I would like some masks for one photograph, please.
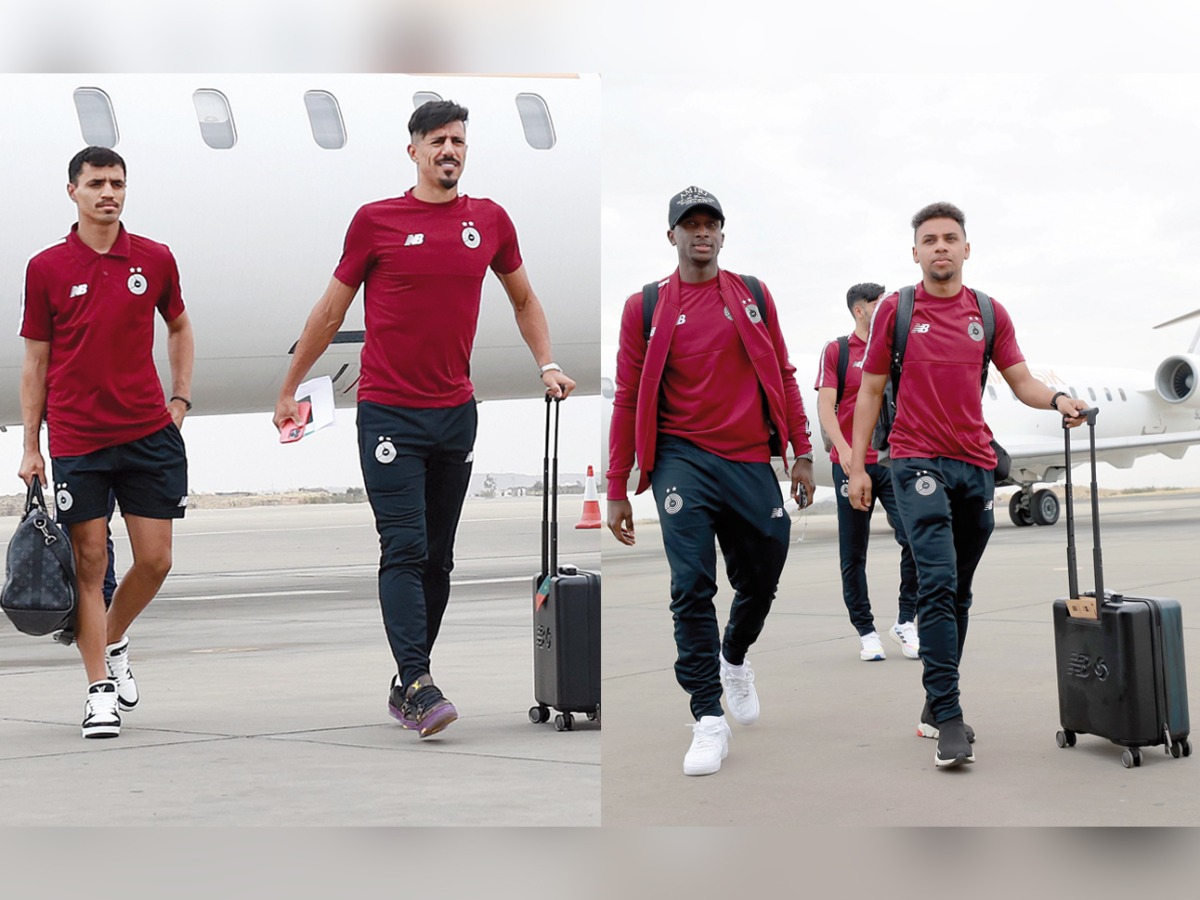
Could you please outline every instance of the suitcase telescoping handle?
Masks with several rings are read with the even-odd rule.
[[[1091,480],[1090,486],[1092,514],[1093,546],[1093,556],[1095,579],[1095,596],[1098,604],[1104,602],[1102,554],[1100,540],[1096,450],[1095,443],[1095,427],[1098,408],[1089,408],[1078,414],[1086,417],[1089,433]],[[1076,600],[1080,597],[1078,584],[1077,559],[1074,530],[1071,448],[1070,429],[1065,418],[1063,424],[1065,448],[1065,459],[1066,479],[1065,492],[1067,519],[1067,553],[1069,588],[1069,597]]]
[[[541,576],[543,580],[549,575],[557,574],[557,495],[559,399],[546,394],[546,419],[543,476],[543,500]],[[554,412],[553,419],[553,450],[551,450],[551,411],[552,407]]]

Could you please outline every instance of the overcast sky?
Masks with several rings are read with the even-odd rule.
[[[989,292],[1012,312],[1020,345],[1031,363],[1052,362],[1152,369],[1167,355],[1188,349],[1199,320],[1156,331],[1151,326],[1200,308],[1200,211],[1194,187],[1200,132],[1200,78],[1192,76],[848,75],[755,78],[723,65],[718,79],[704,66],[677,76],[604,78],[605,137],[602,209],[602,359],[605,372],[612,374],[621,304],[639,285],[672,272],[677,259],[665,236],[668,199],[692,183],[717,195],[727,216],[721,267],[760,276],[774,292],[791,354],[817,354],[826,339],[849,330],[844,291],[855,282],[874,281],[894,288],[920,277],[912,258],[911,214],[930,201],[949,200],[964,210],[972,252],[964,280]],[[1139,462],[1133,471],[1101,477],[1115,486],[1200,484],[1200,451],[1192,450],[1182,461]],[[816,373],[800,372],[807,388]]]

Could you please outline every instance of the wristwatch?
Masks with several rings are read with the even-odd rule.
[[[192,402],[187,398],[177,395],[173,395],[168,402],[172,402],[177,400],[181,402],[185,405],[185,411],[191,411],[193,406]]]
[[[1066,391],[1059,391],[1054,394],[1049,404],[1051,409],[1057,411],[1057,401],[1060,397],[1069,396]]]
[[[812,452],[801,454],[796,456],[796,461],[805,460],[812,462],[814,457]]]

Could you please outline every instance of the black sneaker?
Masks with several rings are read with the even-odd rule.
[[[89,685],[82,725],[82,737],[87,738],[106,738],[119,736],[121,722],[118,710],[118,697],[116,684],[110,680],[100,680]]]
[[[458,718],[456,708],[433,683],[431,677],[427,673],[420,676],[407,687],[401,710],[403,716],[402,725],[405,719],[414,723],[420,737],[424,738],[440,732]]]
[[[939,729],[934,720],[928,700],[926,700],[917,729],[918,736],[934,739],[939,738]],[[964,724],[967,742],[974,744],[975,740],[975,733],[971,726]]]
[[[958,716],[940,724],[937,749],[935,753],[935,766],[939,768],[951,768],[976,761],[971,746],[968,742],[962,717]]]
[[[389,692],[388,710],[390,715],[398,721],[403,728],[411,730],[418,730],[419,724],[411,707],[405,699],[405,690],[399,681],[399,676],[393,676]]]

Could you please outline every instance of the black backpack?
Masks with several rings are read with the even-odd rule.
[[[25,512],[9,544],[7,554],[7,575],[0,597],[0,606],[19,631],[32,635],[44,635],[73,625],[77,600],[75,563],[68,533],[50,517],[39,479],[35,476],[28,488]]]
[[[879,461],[886,463],[890,432],[895,421],[897,401],[903,362],[915,301],[915,285],[900,288],[896,315],[893,322],[893,346],[889,379],[885,385],[884,395],[879,418],[871,439],[872,447],[879,452]],[[981,291],[974,289],[984,332],[984,353],[981,370],[980,386],[981,394],[985,391],[994,345],[995,331],[994,309],[990,297]],[[1008,478],[1012,459],[998,442],[994,440],[990,444],[997,456],[997,466],[993,473],[997,486]]]
[[[836,397],[834,407],[834,413],[837,413],[844,394],[845,379],[848,368],[849,348],[849,336],[842,336],[837,339],[839,348],[837,371]],[[822,437],[825,451],[828,453],[833,448],[833,442],[831,438],[826,432],[818,417],[818,423]]]

